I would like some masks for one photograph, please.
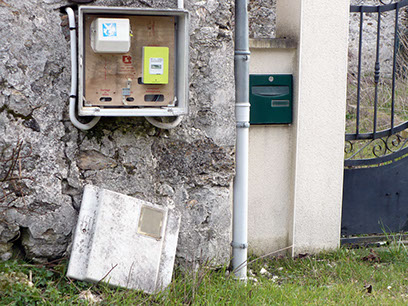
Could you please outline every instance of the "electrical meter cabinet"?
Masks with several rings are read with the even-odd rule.
[[[176,116],[187,114],[188,108],[188,65],[189,61],[188,50],[188,23],[189,17],[188,12],[182,9],[151,9],[83,6],[79,8],[79,35],[78,54],[79,58],[78,93],[78,112],[80,116]]]

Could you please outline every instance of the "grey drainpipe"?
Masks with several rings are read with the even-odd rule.
[[[233,200],[233,240],[232,244],[233,250],[232,266],[235,276],[239,279],[247,279],[247,266],[246,268],[248,243],[247,238],[248,192],[248,148],[249,114],[250,109],[249,98],[249,58],[250,54],[249,49],[248,26],[247,0],[235,0],[235,76],[236,98],[235,110],[236,118],[236,174],[234,179]]]

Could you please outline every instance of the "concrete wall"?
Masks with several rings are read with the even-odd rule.
[[[249,209],[250,231],[249,236],[251,249],[258,253],[266,253],[293,244],[292,253],[315,252],[324,249],[331,249],[339,246],[341,217],[345,112],[349,5],[348,1],[340,2],[330,2],[322,0],[279,0],[277,4],[277,36],[290,38],[297,41],[297,51],[252,48],[253,53],[251,67],[251,71],[257,73],[273,73],[294,72],[294,120],[292,126],[267,126],[250,128],[250,204]],[[259,151],[262,147],[266,148],[264,152]]]
[[[301,8],[301,26],[299,44],[299,75],[297,116],[295,124],[296,132],[296,166],[294,181],[294,230],[293,235],[294,253],[311,252],[325,248],[329,249],[338,246],[340,237],[344,147],[347,61],[349,1],[337,2],[329,2],[322,0],[303,0]]]
[[[293,136],[293,126],[289,125],[268,126],[260,125],[251,125],[249,132],[249,205],[248,233],[249,245],[251,251],[261,254],[270,252],[287,246],[290,242],[290,237],[293,215],[292,203],[290,196],[293,192],[292,178],[293,174],[292,142]],[[275,73],[288,74],[295,73],[296,53],[296,44],[294,40],[250,40],[250,47],[251,55],[250,74],[262,74]]]

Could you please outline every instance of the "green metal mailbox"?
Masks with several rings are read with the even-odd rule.
[[[279,74],[273,75],[269,74],[257,75],[250,75],[250,96],[249,101],[251,105],[250,112],[250,124],[288,124],[292,123],[292,107],[293,103],[292,82],[292,75],[285,74]]]

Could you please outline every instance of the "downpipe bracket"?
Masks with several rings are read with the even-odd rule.
[[[240,102],[235,104],[235,110],[236,120],[237,128],[239,124],[249,124],[250,114],[250,103],[248,102]]]
[[[250,123],[248,122],[237,122],[236,125],[237,128],[248,128],[250,127]]]
[[[235,60],[239,60],[248,61],[250,60],[250,56],[251,52],[247,50],[245,51],[240,50],[236,50],[234,54],[234,56]]]
[[[242,249],[246,249],[248,248],[248,244],[246,243],[241,243],[231,242],[231,246],[234,248]]]

